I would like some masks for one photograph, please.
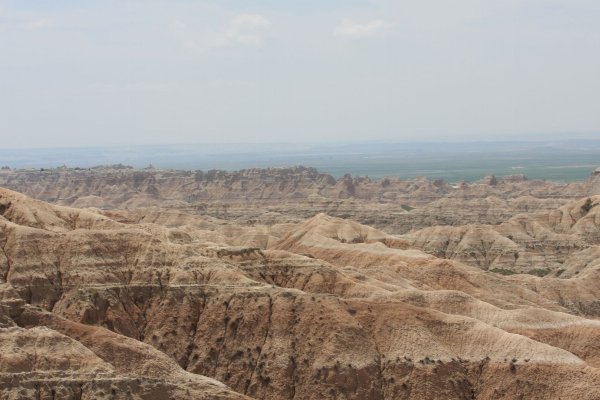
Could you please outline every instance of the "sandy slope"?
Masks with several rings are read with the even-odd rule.
[[[593,251],[567,269],[582,271],[570,279],[542,278],[526,275],[502,276],[454,261],[441,259],[411,246],[409,241],[351,221],[320,214],[298,224],[236,226],[217,219],[164,211],[105,212],[53,206],[4,189],[0,191],[0,274],[2,278],[0,347],[11,356],[0,361],[0,378],[5,384],[5,398],[57,393],[66,398],[128,397],[153,398],[232,398],[245,395],[257,398],[346,399],[513,398],[599,398],[600,390],[597,306],[599,280]],[[553,223],[553,231],[565,230],[574,235],[575,224]],[[594,232],[593,226],[580,223],[584,232]]]

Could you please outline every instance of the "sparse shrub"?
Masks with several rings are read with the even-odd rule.
[[[237,350],[234,354],[232,358],[234,360],[241,358],[244,354],[245,353],[241,350]]]
[[[585,202],[581,207],[581,209],[585,215],[586,214],[590,212],[589,211],[597,204],[593,204],[591,198],[587,198]]]
[[[535,276],[542,277],[546,276],[551,270],[547,268],[536,268],[538,269],[533,269],[529,271],[527,271],[527,273]]]
[[[503,275],[510,275],[517,274],[517,272],[511,270],[500,268],[494,268],[489,271],[492,272],[497,273]]]
[[[361,234],[357,237],[353,238],[353,241],[352,239],[351,243],[356,244],[361,243],[365,243],[367,238],[365,234]]]
[[[410,205],[403,204],[402,203],[401,208],[404,210],[408,212],[409,212],[415,208],[410,206]]]

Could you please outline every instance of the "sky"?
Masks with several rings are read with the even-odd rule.
[[[491,140],[550,135],[567,137],[572,134],[600,135],[600,1],[596,0],[329,0],[258,0],[254,1],[130,0],[0,0],[0,148],[99,146],[176,143],[344,142],[366,140],[394,141],[413,140]]]

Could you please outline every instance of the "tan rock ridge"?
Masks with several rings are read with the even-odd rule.
[[[84,325],[69,321],[24,303],[8,284],[0,284],[0,320],[9,321],[0,330],[0,397],[10,399],[109,399],[120,398],[143,399],[245,399],[216,380],[185,372],[172,360],[152,347],[98,327]]]
[[[457,260],[486,269],[514,272],[533,272],[537,274],[557,276],[567,272],[564,277],[570,277],[576,271],[568,271],[568,265],[575,264],[578,257],[584,257],[589,247],[600,245],[600,207],[596,207],[600,202],[600,196],[592,196],[576,201],[572,201],[557,209],[533,213],[519,214],[498,225],[471,224],[460,226],[436,226],[422,229],[402,236],[409,244],[439,257]]]
[[[344,218],[349,218],[394,233],[405,233],[411,230],[437,225],[462,225],[466,223],[481,223],[498,224],[521,212],[556,209],[571,200],[600,193],[600,175],[594,174],[586,181],[566,184],[539,180],[529,180],[522,176],[490,177],[477,182],[452,185],[441,180],[432,181],[425,178],[405,179],[390,177],[378,180],[347,175],[339,179],[306,167],[251,169],[232,172],[214,170],[208,171],[187,171],[146,169],[140,170],[117,165],[87,169],[75,168],[62,168],[39,171],[23,170],[0,170],[0,185],[42,200],[61,205],[107,209],[126,209],[133,210],[146,207],[176,208],[184,211],[244,222],[278,223],[290,218],[305,219],[321,212]]]
[[[598,279],[593,250],[586,254],[588,260],[569,269],[580,273],[568,280],[520,275],[502,276],[454,261],[441,259],[411,246],[406,239],[351,221],[320,214],[301,223],[245,224],[171,210],[98,211],[52,206],[0,188],[0,248],[0,268],[3,281],[0,299],[0,343],[12,359],[0,362],[0,378],[8,396],[80,398],[216,398],[329,399],[532,398],[571,398],[594,399],[600,397],[599,350],[594,344],[600,330],[593,305],[598,298]],[[575,226],[589,214],[570,224],[554,223],[551,229],[589,232],[588,222]],[[23,354],[45,354],[49,355],[32,364],[23,363]],[[31,338],[20,342],[21,355],[15,349],[16,336]]]

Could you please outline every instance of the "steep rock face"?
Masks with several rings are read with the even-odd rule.
[[[486,179],[478,182],[455,185],[439,180],[433,181],[423,178],[406,180],[390,177],[379,180],[347,175],[337,180],[312,168],[299,167],[243,170],[235,172],[217,171],[138,170],[121,166],[87,169],[71,169],[63,168],[40,171],[0,170],[0,185],[19,191],[38,199],[61,205],[110,209],[135,209],[153,207],[176,209],[238,222],[245,224],[255,222],[267,224],[306,219],[320,213],[351,219],[394,233],[400,234],[430,226],[441,225],[463,225],[467,223],[499,224],[522,212],[556,209],[571,200],[600,193],[600,175],[594,174],[587,181],[567,184],[525,179],[519,176]]]
[[[566,259],[577,258],[578,253],[590,247],[600,244],[600,208],[596,207],[600,202],[600,196],[592,196],[581,200],[570,202],[559,208],[554,210],[518,215],[499,225],[491,225],[437,226],[424,229],[402,236],[408,243],[436,256],[457,260],[486,269],[494,269],[518,272],[538,271],[546,275],[552,273],[559,274],[565,271]]]
[[[38,374],[28,378],[1,373],[12,394],[26,387],[46,393],[63,393],[74,398],[102,398],[113,394],[142,398],[239,398],[245,396],[278,399],[447,398],[597,398],[600,372],[597,368],[598,349],[592,345],[599,329],[597,320],[589,319],[583,307],[572,309],[571,304],[587,305],[597,301],[597,268],[587,264],[574,279],[550,279],[522,276],[503,277],[455,262],[440,259],[409,246],[408,241],[357,223],[320,214],[299,224],[234,227],[219,220],[152,211],[146,219],[143,211],[102,213],[47,205],[6,190],[0,190],[0,203],[7,205],[0,220],[1,269],[5,287],[2,303],[0,343],[13,350],[16,330],[27,332],[26,337],[48,337],[44,348],[68,347],[58,360],[50,358],[32,366],[13,359],[5,365],[23,365],[35,374],[37,369],[69,370],[79,383],[89,370],[102,377],[88,381],[81,396],[59,379],[41,382]],[[254,231],[270,238],[254,247],[232,246]],[[23,344],[30,352],[42,343],[38,339]],[[563,332],[576,333],[576,343],[566,341]],[[236,393],[203,376],[213,377],[231,387]]]
[[[240,399],[244,398],[218,382],[202,376],[186,373],[172,360],[152,347],[101,328],[75,323],[26,304],[8,284],[0,284],[0,350],[2,354],[0,361],[0,397],[8,399],[110,399],[119,398],[142,399],[176,398],[185,399]]]
[[[413,210],[398,221],[394,226],[387,229],[396,233],[404,233],[414,229],[420,229],[424,227],[441,226],[460,226],[468,224],[487,224],[496,225],[508,220],[516,214],[527,213],[532,211],[553,210],[563,205],[566,200],[554,198],[537,198],[530,196],[524,196],[504,199],[494,196],[466,199],[458,199],[450,195]]]

